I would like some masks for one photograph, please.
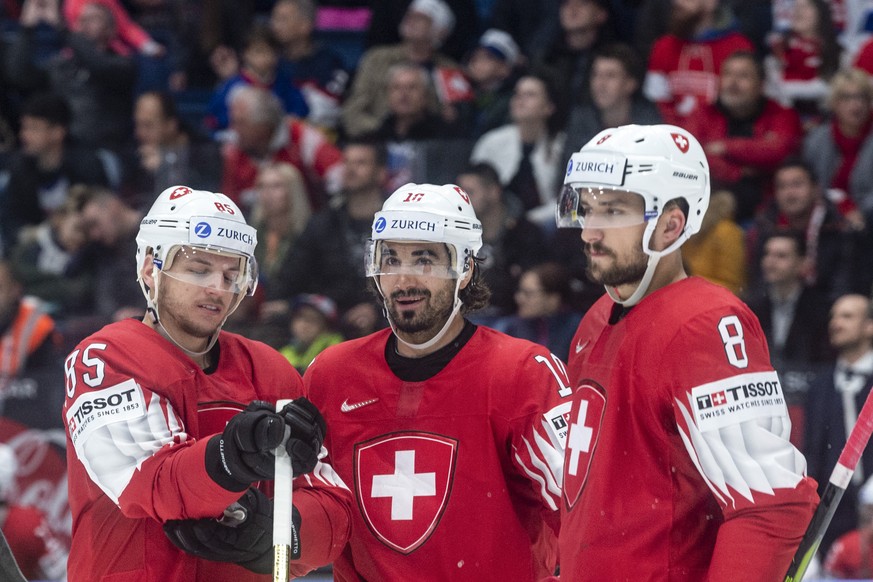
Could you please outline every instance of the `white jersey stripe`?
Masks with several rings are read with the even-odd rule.
[[[178,430],[171,430],[163,411],[162,402],[159,396],[152,393],[144,411],[133,417],[105,420],[74,442],[76,453],[92,480],[117,504],[120,496],[129,483],[136,469],[165,445],[188,440],[187,434]],[[175,427],[182,428],[171,406],[167,403],[168,416]],[[142,396],[142,390],[137,384],[134,389]]]
[[[776,488],[795,488],[805,474],[805,461],[802,456],[791,444],[787,437],[790,432],[790,422],[781,417],[767,417],[749,420],[701,433],[683,403],[677,400],[677,404],[682,412],[688,431],[687,437],[683,432],[683,440],[689,453],[703,476],[720,490],[725,497],[731,498],[729,486],[750,501],[754,501],[752,492],[761,492],[772,496]]]
[[[550,509],[557,511],[558,507],[553,498],[549,495],[547,486],[541,474],[527,467],[517,451],[515,457],[518,463],[518,464],[529,477],[540,485],[540,493]]]

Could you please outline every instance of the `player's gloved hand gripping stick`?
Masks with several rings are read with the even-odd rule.
[[[873,431],[873,391],[871,391],[862,407],[855,425],[850,433],[815,512],[788,569],[784,582],[799,582],[803,577],[811,560],[817,551],[837,507],[854,473],[856,467]]]
[[[232,486],[259,475],[264,479],[274,479],[276,504],[258,489],[248,488],[239,500],[226,509],[220,520],[210,518],[167,521],[164,526],[165,535],[181,550],[207,560],[236,563],[256,573],[281,575],[279,564],[283,564],[285,578],[274,579],[288,580],[290,559],[300,558],[299,533],[302,519],[291,499],[291,477],[311,472],[316,465],[326,430],[326,423],[317,408],[304,397],[291,401],[281,401],[276,408],[265,402],[255,402],[229,422],[222,435],[217,435],[209,442],[223,445],[214,449],[213,470],[218,474],[217,483],[226,482]],[[280,552],[273,551],[280,546],[284,549]],[[272,443],[268,451],[265,443]]]

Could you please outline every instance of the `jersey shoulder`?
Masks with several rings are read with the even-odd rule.
[[[505,333],[486,326],[478,326],[476,332],[468,345],[477,351],[486,353],[489,359],[493,359],[499,366],[504,366],[507,361],[515,361],[529,355],[549,355],[549,350],[544,346],[528,340],[511,336]]]

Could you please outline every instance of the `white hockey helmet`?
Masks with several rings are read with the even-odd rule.
[[[640,195],[645,203],[645,220],[654,223],[663,211],[665,203],[677,198],[684,199],[688,205],[688,215],[683,233],[667,252],[674,250],[691,236],[699,231],[709,203],[711,186],[708,163],[703,149],[696,138],[683,128],[671,125],[629,125],[603,130],[572,156],[567,165],[563,188],[556,210],[557,227],[585,228],[584,218],[578,207],[583,189],[598,190],[603,189],[629,191]],[[644,250],[648,251],[648,235],[644,240]]]
[[[418,241],[443,243],[448,246],[452,255],[453,268],[447,275],[455,279],[472,269],[472,261],[482,246],[482,226],[476,215],[468,194],[458,186],[453,184],[441,185],[409,183],[397,189],[384,203],[381,211],[375,214],[366,261],[366,275],[373,276],[383,274],[380,253],[381,241]]]
[[[256,289],[258,273],[254,253],[257,242],[255,229],[247,224],[240,210],[234,202],[224,194],[192,189],[185,186],[173,186],[165,190],[159,195],[146,216],[142,219],[136,239],[137,247],[137,271],[139,280],[148,301],[149,295],[140,273],[145,257],[150,256],[159,270],[170,267],[175,252],[183,246],[233,256],[241,258],[240,279],[236,287],[243,295],[252,295]]]

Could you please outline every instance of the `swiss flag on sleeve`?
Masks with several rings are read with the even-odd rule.
[[[474,96],[472,87],[467,79],[459,69],[442,67],[437,67],[434,71],[433,76],[435,87],[439,98],[442,103],[453,103],[473,100]]]

